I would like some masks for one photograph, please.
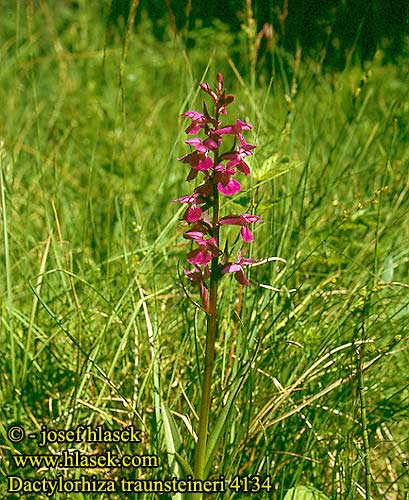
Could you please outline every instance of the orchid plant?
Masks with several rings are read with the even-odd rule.
[[[193,248],[187,255],[187,262],[192,266],[184,270],[186,277],[199,288],[202,309],[207,313],[207,328],[205,360],[199,421],[198,440],[195,457],[195,476],[202,480],[204,472],[211,394],[212,377],[215,354],[215,343],[217,331],[217,290],[219,280],[228,273],[233,273],[236,280],[242,285],[250,285],[245,273],[245,267],[257,261],[242,256],[240,249],[235,260],[229,262],[229,255],[220,248],[220,230],[222,226],[239,226],[241,239],[248,244],[254,239],[250,226],[254,223],[263,221],[256,215],[245,213],[220,216],[220,201],[222,196],[230,197],[240,192],[241,184],[236,178],[237,174],[250,175],[250,168],[247,161],[256,146],[246,142],[243,133],[254,127],[238,119],[233,124],[222,126],[222,116],[227,114],[226,107],[234,101],[234,96],[225,92],[222,75],[218,72],[216,89],[212,90],[207,83],[201,83],[200,87],[213,101],[212,114],[204,101],[203,113],[191,111],[182,114],[190,119],[191,123],[186,130],[187,135],[202,134],[202,137],[189,138],[185,142],[191,147],[191,151],[178,159],[190,167],[186,181],[192,181],[200,177],[202,181],[192,192],[173,201],[188,205],[182,218],[189,226],[183,237],[192,241]],[[230,135],[229,146],[225,147],[223,142]]]

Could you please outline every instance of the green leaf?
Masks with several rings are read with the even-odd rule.
[[[325,494],[314,488],[310,486],[298,486],[294,488],[292,488],[285,494],[284,500],[330,500]]]
[[[228,399],[217,419],[213,429],[209,434],[206,455],[205,478],[209,475],[214,457],[222,438],[222,436],[227,424],[229,415],[240,388],[248,374],[245,374],[243,377],[236,379]]]
[[[162,401],[161,405],[162,411],[162,418],[169,465],[172,472],[177,478],[181,478],[181,472],[179,462],[177,459],[177,451],[181,448],[182,442],[178,429],[170,412],[166,404]],[[182,500],[183,498],[182,493],[178,493],[173,497],[177,500]]]

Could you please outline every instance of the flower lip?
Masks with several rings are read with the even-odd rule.
[[[192,223],[197,222],[201,219],[202,215],[202,211],[200,207],[199,207],[195,204],[191,204],[187,210],[187,211],[184,218],[187,222]]]
[[[218,247],[215,238],[211,237],[206,240],[204,237],[204,234],[199,231],[189,231],[183,234],[186,238],[193,239],[198,244],[199,248],[193,250],[187,255],[187,259],[190,264],[201,266],[205,266],[207,264],[211,261],[213,257],[218,257],[222,253]]]
[[[215,183],[217,183],[217,188],[219,192],[225,195],[229,196],[238,193],[241,189],[240,182],[232,178],[232,177],[236,172],[234,168],[228,166],[224,167],[220,164],[214,168],[216,172],[214,179]]]
[[[212,254],[205,249],[199,248],[190,252],[187,256],[187,261],[191,264],[200,266],[204,266],[208,264],[212,259]]]
[[[241,186],[240,182],[235,179],[230,179],[226,181],[225,180],[218,182],[217,187],[218,191],[223,194],[227,196],[231,196],[241,191]]]

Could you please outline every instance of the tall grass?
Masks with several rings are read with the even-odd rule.
[[[256,228],[255,255],[268,261],[251,269],[251,287],[236,294],[236,285],[225,278],[220,299],[221,320],[216,348],[207,476],[232,478],[237,474],[271,476],[272,491],[257,493],[254,498],[283,498],[291,487],[310,484],[332,499],[368,498],[369,483],[373,499],[403,499],[409,488],[408,469],[403,465],[408,448],[408,336],[409,314],[408,251],[409,183],[406,60],[397,66],[383,65],[381,52],[365,68],[347,67],[342,73],[330,73],[302,52],[287,54],[274,46],[270,81],[246,54],[254,54],[254,39],[243,31],[233,49],[233,37],[220,25],[217,31],[198,27],[193,34],[196,46],[188,50],[181,38],[170,36],[161,44],[153,38],[147,19],[126,36],[110,26],[92,3],[79,2],[76,11],[58,3],[41,2],[36,8],[29,3],[2,6],[0,64],[1,205],[0,281],[2,366],[0,373],[0,490],[6,499],[7,475],[51,478],[68,471],[17,470],[10,455],[18,453],[56,453],[68,447],[51,444],[44,452],[32,440],[12,445],[6,438],[6,429],[17,421],[30,433],[44,426],[61,429],[86,424],[118,428],[134,423],[143,433],[142,444],[113,447],[118,454],[158,454],[162,466],[156,470],[98,470],[99,477],[160,478],[189,475],[195,445],[206,320],[184,293],[180,270],[186,252],[175,207],[168,202],[181,194],[185,172],[174,158],[184,152],[182,111],[202,106],[196,90],[203,77],[212,82],[219,70],[243,107],[230,112],[255,124],[257,148],[253,164],[253,180],[228,208],[253,206],[266,223]],[[247,498],[249,494],[230,491],[213,497]],[[105,450],[84,442],[79,449],[89,453]],[[239,64],[230,55],[233,50],[243,55]],[[117,494],[117,498],[137,498],[136,494]],[[95,498],[85,492],[76,498]],[[278,255],[287,263],[269,259]],[[157,498],[147,493],[139,498]]]

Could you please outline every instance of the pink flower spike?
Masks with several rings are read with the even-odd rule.
[[[187,260],[191,265],[190,269],[183,270],[186,276],[199,290],[202,307],[209,315],[214,315],[216,306],[212,294],[214,289],[210,284],[220,279],[222,274],[232,273],[239,283],[246,286],[250,284],[245,274],[245,267],[256,261],[242,257],[240,251],[235,262],[227,262],[228,257],[227,243],[224,252],[220,249],[219,230],[222,225],[236,225],[243,241],[250,242],[254,239],[251,224],[262,221],[258,216],[250,214],[219,216],[220,195],[230,196],[240,192],[241,186],[236,174],[239,172],[246,175],[250,175],[250,167],[246,162],[256,146],[245,142],[244,133],[253,128],[250,124],[238,119],[224,125],[222,117],[227,114],[226,109],[234,100],[234,96],[226,91],[221,73],[217,73],[215,85],[211,88],[207,82],[200,83],[200,89],[206,93],[202,111],[186,111],[183,116],[189,118],[190,124],[185,131],[188,135],[199,134],[185,141],[191,151],[177,159],[187,165],[189,171],[186,180],[191,181],[195,178],[199,181],[192,194],[183,196],[173,201],[185,204],[183,218],[186,227],[184,237],[189,240]],[[226,135],[234,136],[227,148],[222,146]],[[207,101],[211,101],[212,106],[208,107]]]

